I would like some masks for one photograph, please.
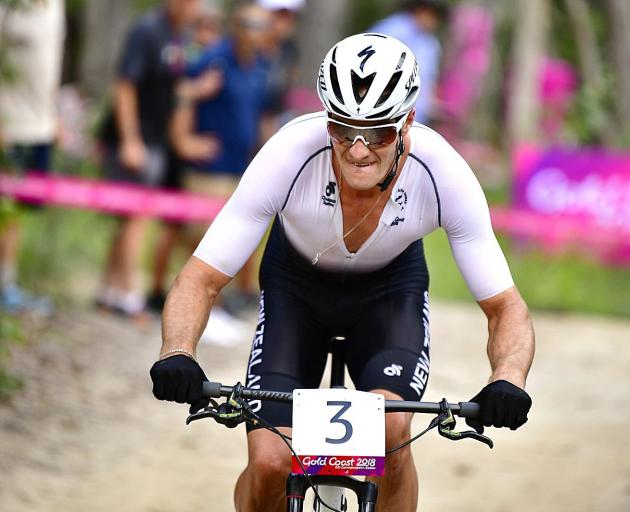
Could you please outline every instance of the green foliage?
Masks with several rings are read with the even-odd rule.
[[[143,11],[157,6],[164,2],[161,1],[163,0],[134,0],[133,2],[134,8],[138,11]]]
[[[23,341],[23,337],[19,322],[16,318],[0,313],[0,400],[5,399],[13,392],[21,388],[22,384],[20,379],[10,374],[7,368],[9,356],[9,344],[19,343]]]
[[[380,19],[391,13],[395,6],[396,2],[380,0],[352,0],[349,10],[354,14],[348,18],[346,30],[348,34],[360,33],[364,31],[373,24]]]
[[[504,237],[499,237],[499,241],[507,257],[515,282],[530,308],[563,311],[576,311],[601,314],[626,316],[630,315],[630,269],[604,267],[582,255],[572,254],[549,256],[534,248],[522,247]],[[431,276],[431,294],[437,298],[453,300],[473,300],[453,260],[445,234],[440,230],[425,239],[426,254]]]
[[[68,298],[68,290],[76,289],[79,280],[86,274],[100,273],[107,253],[115,220],[94,212],[55,208],[50,208],[42,211],[27,211],[24,215],[24,232],[23,249],[21,253],[19,273],[25,286],[32,289],[37,289],[62,299]]]
[[[614,108],[614,98],[612,94],[614,78],[610,73],[603,77],[601,88],[594,88],[583,85],[579,90],[567,119],[567,128],[575,138],[577,143],[583,145],[591,145],[600,143],[602,134],[608,128]]]

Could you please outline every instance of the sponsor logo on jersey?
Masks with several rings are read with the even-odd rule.
[[[401,365],[393,364],[392,365],[385,368],[384,367],[383,373],[386,375],[391,377],[396,376],[401,376],[402,374],[403,367]]]
[[[321,196],[322,202],[325,206],[335,207],[337,201],[336,196],[336,183],[331,181],[326,186],[324,195]]]
[[[407,194],[404,189],[398,188],[394,196],[394,200],[400,207],[401,211],[401,215],[396,217],[390,224],[392,226],[396,226],[405,221],[404,213],[408,198]]]

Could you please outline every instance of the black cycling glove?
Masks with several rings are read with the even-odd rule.
[[[191,415],[209,404],[209,400],[202,398],[202,383],[208,380],[203,371],[196,361],[184,355],[175,355],[154,363],[150,371],[150,375],[153,382],[153,394],[157,399],[191,404],[190,411]]]
[[[481,434],[484,430],[484,426],[505,427],[515,430],[527,422],[527,415],[532,404],[532,400],[526,391],[504,380],[498,380],[487,385],[474,397],[470,401],[480,403],[480,416],[476,419],[466,419],[467,424]]]

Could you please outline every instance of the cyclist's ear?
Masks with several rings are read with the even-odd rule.
[[[416,114],[415,107],[409,114],[403,126],[402,131],[403,135],[406,135],[409,130],[411,127],[415,119],[415,112]]]

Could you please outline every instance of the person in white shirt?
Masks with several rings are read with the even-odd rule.
[[[50,168],[54,144],[58,131],[58,95],[60,86],[65,30],[64,0],[35,0],[28,5],[20,7],[0,6],[1,46],[6,45],[8,64],[13,71],[14,78],[0,83],[0,145],[12,172],[19,173],[28,170],[47,172]],[[35,297],[21,289],[16,283],[16,265],[20,244],[20,226],[15,218],[0,228],[0,309],[15,313],[35,309],[46,313],[50,312],[50,303],[45,299]]]

